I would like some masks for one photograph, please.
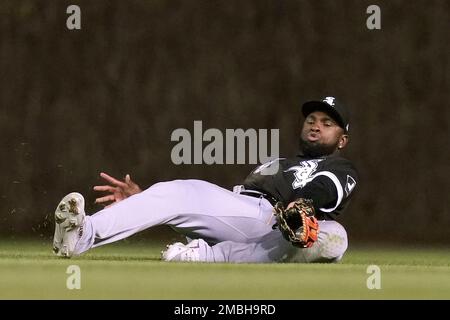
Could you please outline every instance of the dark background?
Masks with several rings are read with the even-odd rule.
[[[2,0],[0,4],[0,147],[0,234],[9,238],[27,237],[51,239],[53,231],[53,212],[61,197],[72,191],[79,191],[87,197],[87,212],[97,211],[91,186],[101,182],[97,175],[101,170],[122,178],[128,172],[143,188],[160,181],[182,178],[204,179],[228,188],[240,182],[255,165],[173,165],[169,154],[175,143],[170,141],[170,134],[177,128],[193,129],[193,120],[203,120],[203,128],[280,128],[280,155],[287,156],[295,154],[301,120],[299,108],[303,101],[327,95],[338,96],[352,111],[351,142],[344,155],[354,162],[360,173],[360,184],[351,205],[341,218],[352,242],[425,243],[449,242],[450,219],[449,194],[450,168],[449,135],[449,33],[450,1],[423,1],[258,1],[48,1]],[[79,4],[82,14],[82,30],[71,31],[66,28],[66,9],[69,4]],[[381,6],[382,29],[371,31],[366,28],[367,8],[371,3]]]

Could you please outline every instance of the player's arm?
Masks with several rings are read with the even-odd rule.
[[[317,177],[307,184],[301,189],[294,194],[292,199],[287,208],[293,207],[295,200],[300,198],[313,200],[313,205],[316,212],[322,208],[326,208],[330,207],[338,202],[338,193],[335,184],[329,178],[324,176]]]
[[[293,201],[299,198],[312,199],[313,201],[315,211],[330,212],[330,213],[336,210],[346,198],[350,196],[357,182],[357,173],[350,164],[343,163],[338,163],[335,167],[327,168],[327,170],[317,172],[312,180],[305,185],[302,189],[297,189],[292,198],[288,200]]]
[[[95,200],[95,203],[105,204],[106,203],[110,203],[110,205],[116,202],[118,202],[132,195],[142,192],[142,190],[136,183],[132,181],[130,175],[128,174],[125,176],[124,181],[120,181],[112,177],[107,174],[102,172],[99,176],[104,179],[108,184],[108,185],[93,186],[95,191],[105,192],[109,192],[110,194],[105,196],[99,197]]]

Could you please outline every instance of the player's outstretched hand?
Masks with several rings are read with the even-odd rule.
[[[100,175],[109,185],[94,186],[94,191],[109,192],[110,194],[96,199],[95,203],[105,204],[106,203],[110,203],[109,206],[124,199],[132,195],[142,192],[142,190],[136,183],[132,181],[129,174],[126,175],[124,181],[120,181],[112,177],[107,174],[102,172]]]

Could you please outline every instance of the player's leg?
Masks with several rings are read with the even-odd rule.
[[[206,246],[202,252],[204,252],[206,261],[210,261],[212,257],[215,261],[268,263],[274,262],[323,263],[331,263],[341,260],[348,246],[346,230],[340,224],[334,221],[319,221],[320,233],[319,231],[318,239],[311,248],[299,248],[295,247],[285,240],[279,231],[277,230],[261,238],[259,242],[251,245],[243,244],[239,244],[229,241],[213,246],[210,251]]]
[[[319,230],[318,239],[311,248],[299,249],[294,256],[289,258],[291,262],[320,262],[324,263],[331,262],[337,262],[341,260],[348,247],[348,240],[346,231],[342,225],[335,221],[319,221]]]
[[[291,262],[309,263],[318,262],[327,263],[336,262],[341,259],[347,248],[347,236],[345,230],[339,223],[332,221],[319,221],[320,230],[317,242],[310,248],[303,249],[292,246],[288,241],[286,241],[277,229],[272,232],[267,234],[254,243],[241,243],[230,241],[225,241],[212,246],[201,239],[195,240],[186,245],[178,243],[171,246],[164,252],[162,258],[167,261],[190,261],[213,262],[256,263]]]
[[[274,230],[263,237],[257,242],[247,244],[230,241],[226,241],[215,245],[209,248],[205,242],[200,249],[200,255],[205,261],[214,262],[250,263],[267,263],[282,262],[284,261],[294,254],[297,249],[284,239],[278,230]]]
[[[284,239],[279,232],[276,230],[267,234],[257,241],[250,243],[244,243],[232,241],[224,241],[212,246],[202,239],[193,240],[186,245],[178,243],[168,246],[167,250],[162,253],[162,260],[169,261],[190,261],[209,262],[222,263],[226,262],[237,263],[267,263],[278,262],[286,260],[288,256],[292,256],[297,249]]]
[[[90,248],[120,240],[153,226],[165,224],[171,226],[176,230],[192,238],[203,238],[210,243],[215,243],[230,239],[237,242],[250,242],[269,232],[273,223],[272,206],[264,199],[254,198],[233,193],[208,182],[196,180],[178,180],[170,182],[157,183],[142,193],[135,195],[84,219],[83,234],[73,251],[76,255]]]

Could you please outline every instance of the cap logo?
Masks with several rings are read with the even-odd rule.
[[[336,99],[333,97],[325,97],[327,98],[323,99],[323,102],[325,102],[331,106],[335,106],[334,100]]]

